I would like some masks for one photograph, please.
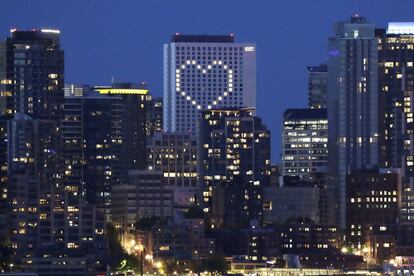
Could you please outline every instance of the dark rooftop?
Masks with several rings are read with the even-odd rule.
[[[11,37],[14,41],[23,42],[29,42],[42,40],[51,40],[55,43],[59,43],[59,39],[60,31],[55,29],[42,29],[24,30],[20,30],[12,29],[11,32]]]
[[[209,43],[233,43],[234,41],[234,36],[233,34],[227,35],[186,35],[176,34],[172,36],[171,42],[188,42]]]
[[[311,72],[327,72],[328,68],[327,69],[327,64],[321,64],[317,66],[307,66],[308,71]]]
[[[327,110],[325,109],[287,109],[284,113],[284,119],[327,119]]]

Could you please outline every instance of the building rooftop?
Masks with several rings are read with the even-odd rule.
[[[290,119],[290,120],[301,119],[327,119],[327,110],[325,109],[311,109],[307,108],[305,109],[288,109],[284,112],[284,116],[283,116],[285,120]]]
[[[328,68],[327,69],[327,64],[319,64],[321,65],[313,66],[307,66],[308,71],[311,72],[327,72]]]
[[[368,20],[363,16],[361,16],[357,14],[356,14],[352,16],[348,19],[349,24],[350,23],[355,24],[364,24],[368,23]]]
[[[42,39],[48,39],[53,40],[56,44],[59,40],[60,30],[56,29],[42,29],[22,30],[12,29],[10,30],[11,34],[11,38],[14,40],[23,41],[30,41]]]
[[[388,34],[414,34],[414,22],[391,22],[388,24],[387,33]]]
[[[233,43],[234,41],[234,36],[233,34],[227,35],[184,35],[180,34],[176,33],[178,34],[173,35],[171,41],[172,42],[185,42],[206,43]]]

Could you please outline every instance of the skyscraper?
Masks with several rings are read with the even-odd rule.
[[[356,170],[351,173],[347,180],[348,184],[347,197],[347,232],[348,236],[347,241],[351,242],[355,249],[360,249],[371,244],[372,248],[378,246],[370,242],[370,236],[375,228],[380,227],[384,229],[390,228],[396,224],[398,220],[399,210],[399,196],[401,189],[401,171],[398,169],[383,169],[361,170]]]
[[[67,86],[66,91],[63,130],[65,163],[65,178],[67,185],[75,186],[79,183],[83,184],[77,188],[82,194],[88,204],[96,205],[99,209],[104,211],[109,223],[111,215],[111,187],[119,184],[128,182],[128,170],[146,168],[146,108],[151,99],[150,92],[139,85],[114,83],[110,86],[85,87]]]
[[[71,274],[75,272],[93,270],[98,266],[104,270],[105,243],[103,239],[104,230],[103,219],[94,207],[83,204],[80,182],[72,183],[68,182],[70,164],[66,163],[62,137],[62,128],[64,97],[63,84],[64,61],[63,52],[60,47],[58,30],[45,29],[28,31],[12,30],[11,37],[7,39],[1,52],[3,56],[1,66],[3,90],[2,97],[2,106],[7,122],[7,152],[8,160],[7,167],[8,175],[7,184],[9,195],[8,200],[12,247],[15,252],[13,262],[20,264],[22,269],[30,271],[42,271],[47,274],[59,269],[64,273]],[[65,266],[66,262],[72,265]]]
[[[414,23],[396,22],[398,23],[389,23],[387,30],[383,29],[376,29],[376,35],[378,39],[379,79],[379,84],[380,106],[379,112],[380,144],[380,162],[382,166],[398,168],[405,168],[405,172],[411,171],[409,168],[414,166],[407,166],[407,162],[413,155],[411,143],[414,137],[410,136],[410,129],[412,129],[413,113],[410,103],[413,96],[414,86],[413,82],[414,74]],[[406,181],[410,181],[408,179],[406,174]]]
[[[328,126],[327,113],[326,109],[289,109],[284,112],[282,135],[282,175],[293,176],[298,176],[304,180],[310,180],[312,173],[321,172],[326,172],[327,168],[328,154]]]
[[[14,119],[8,121],[8,157],[9,175],[8,184],[10,233],[12,233],[10,240],[17,256],[14,260],[17,265],[24,266],[30,264],[37,253],[44,252],[48,246],[52,250],[60,246],[64,247],[65,219],[64,220],[65,205],[61,198],[62,194],[57,183],[57,174],[55,170],[59,162],[58,150],[59,140],[56,120],[32,119],[28,114],[15,113]]]
[[[58,119],[60,118],[63,105],[64,65],[64,52],[60,49],[59,30],[45,29],[26,31],[21,31],[13,29],[10,36],[6,41],[6,80],[13,80],[7,84],[10,92],[11,90],[12,104],[8,106],[16,112],[27,114],[34,118]]]
[[[327,64],[321,64],[317,66],[307,66],[308,72],[308,107],[313,109],[326,108],[327,104]]]
[[[111,204],[112,210],[112,223],[117,228],[127,229],[134,231],[138,220],[145,218],[151,218],[164,219],[172,217],[174,189],[164,176],[162,171],[152,170],[129,170],[128,183],[117,185],[112,188],[112,200]]]
[[[155,133],[152,137],[148,139],[147,146],[147,165],[148,169],[153,170],[162,171],[166,184],[164,185],[173,187],[174,195],[174,203],[176,207],[188,207],[196,204],[196,196],[198,189],[197,156],[197,139],[188,134],[172,133]]]
[[[0,157],[0,188],[1,192],[0,207],[0,224],[5,213],[5,209],[7,196],[7,181],[8,176],[7,161],[7,120],[11,119],[16,111],[23,114],[27,114],[34,118],[58,119],[62,110],[63,98],[63,91],[62,91],[64,66],[63,65],[63,52],[60,48],[59,35],[59,30],[43,29],[28,31],[20,31],[12,28],[10,37],[0,44],[0,112],[1,116],[0,123],[0,146],[1,150]]]
[[[162,98],[157,98],[151,97],[151,99],[147,106],[146,115],[146,128],[147,136],[151,136],[155,133],[159,132],[163,132],[163,102]]]
[[[119,141],[120,129],[120,106],[121,97],[102,95],[88,87],[79,87],[71,85],[65,88],[64,120],[62,124],[63,148],[63,153],[66,164],[65,182],[67,186],[76,187],[79,182],[83,184],[77,188],[82,194],[85,201],[89,204],[94,205],[105,213],[106,221],[110,221],[111,187],[119,183],[121,174],[119,160],[120,149],[118,145],[115,141]]]
[[[113,141],[120,149],[120,159],[122,155],[122,162],[119,162],[121,171],[121,178],[127,179],[128,174],[128,170],[135,169],[146,169],[146,114],[147,106],[151,99],[151,97],[145,83],[140,84],[126,83],[114,83],[110,86],[97,86],[92,88],[100,94],[120,98],[119,105],[118,116],[120,116],[119,127],[119,138],[117,141]]]
[[[346,195],[346,177],[353,169],[371,168],[378,164],[378,58],[377,43],[374,33],[374,25],[370,23],[363,17],[356,15],[347,20],[336,24],[334,36],[329,39],[328,84],[328,110],[329,132],[329,162],[330,182],[336,185],[338,196],[338,223],[341,228],[345,229],[346,217],[345,201]]]
[[[191,132],[195,134],[202,110],[214,109],[228,107],[256,107],[256,49],[253,43],[234,43],[234,35],[183,35],[177,34],[172,37],[171,42],[164,45],[164,131],[171,132]]]
[[[253,109],[215,109],[203,111],[200,125],[199,144],[199,175],[201,192],[200,199],[206,213],[211,213],[212,198],[215,188],[222,184],[229,183],[236,185],[241,182],[245,185],[249,185],[255,187],[257,192],[255,196],[257,201],[262,201],[261,191],[261,187],[270,183],[270,132],[262,122],[260,118],[253,115]]]

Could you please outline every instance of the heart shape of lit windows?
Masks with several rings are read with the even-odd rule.
[[[187,60],[186,63],[180,65],[179,69],[176,69],[176,92],[178,93],[194,106],[198,109],[206,108],[210,109],[214,106],[216,106],[226,98],[233,90],[233,70],[229,69],[228,65],[224,64],[221,60],[214,60],[206,66],[199,65],[196,60]],[[211,101],[203,104],[198,102],[189,91],[185,91],[182,87],[181,83],[182,75],[188,68],[193,66],[204,75],[205,75],[216,67],[220,66],[227,74],[227,82],[226,89],[214,99]]]

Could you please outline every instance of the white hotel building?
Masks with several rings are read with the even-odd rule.
[[[191,133],[196,136],[199,120],[201,115],[200,110],[214,109],[228,107],[256,107],[256,48],[254,43],[234,43],[234,35],[183,35],[177,34],[172,37],[171,43],[164,44],[164,131],[171,132]]]

